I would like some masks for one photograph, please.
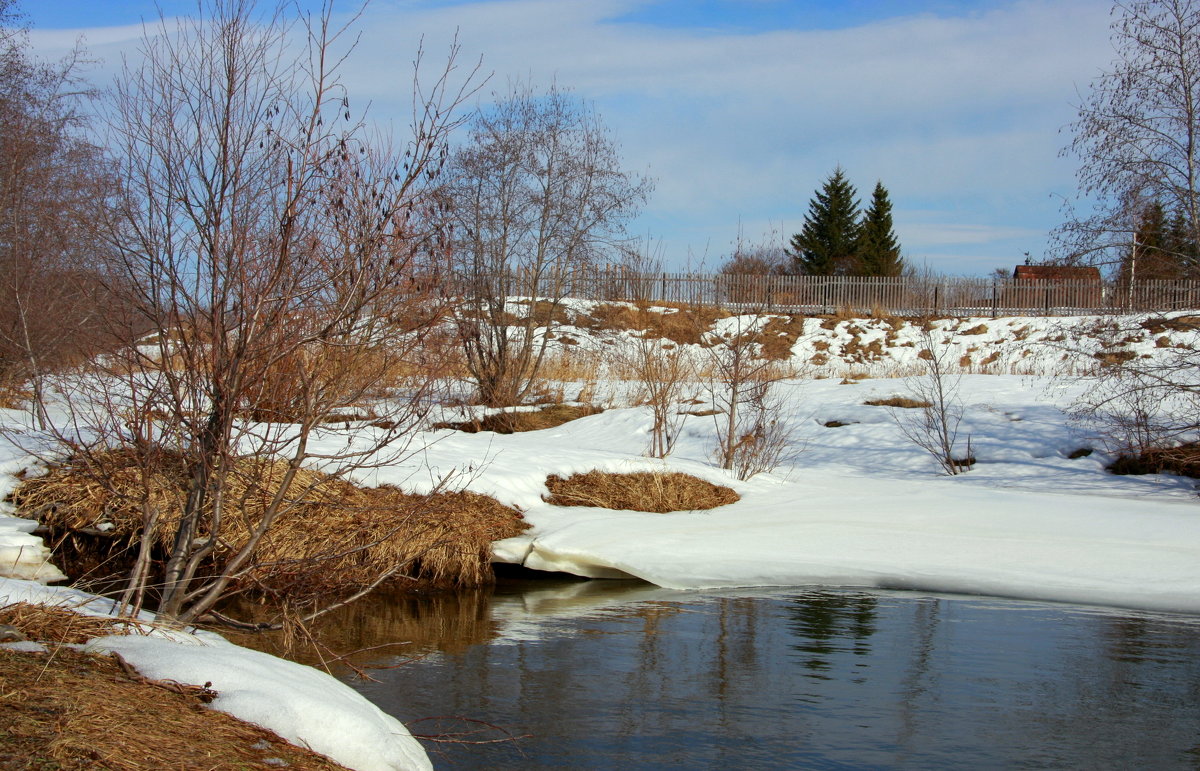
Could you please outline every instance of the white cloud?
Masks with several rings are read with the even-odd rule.
[[[676,29],[611,22],[646,0],[498,0],[450,5],[376,0],[363,19],[361,43],[346,75],[354,94],[373,100],[375,117],[404,117],[414,47],[423,34],[431,65],[457,32],[466,62],[481,54],[500,91],[512,76],[571,86],[597,106],[622,143],[629,167],[650,170],[659,183],[646,220],[663,226],[668,258],[678,260],[709,243],[725,248],[736,235],[737,221],[800,221],[813,190],[839,162],[866,194],[877,177],[887,184],[900,211],[918,207],[936,208],[961,219],[959,237],[981,222],[1027,235],[1036,253],[1058,213],[1050,194],[1072,191],[1071,164],[1056,157],[1066,138],[1057,131],[1072,119],[1075,96],[1109,60],[1108,13],[1094,0],[1019,0],[986,12],[951,18],[926,14],[836,30],[777,30],[761,33]],[[953,232],[897,219],[908,252],[933,254]],[[127,29],[88,32],[96,52],[106,56],[129,47]]]

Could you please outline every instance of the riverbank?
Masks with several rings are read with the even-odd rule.
[[[0,578],[0,606],[47,605],[79,618],[32,629],[18,621],[11,625],[29,641],[0,643],[0,666],[5,684],[0,702],[1,753],[23,753],[22,747],[50,728],[60,739],[38,750],[67,768],[87,768],[92,761],[113,768],[240,768],[239,763],[253,761],[265,768],[291,758],[302,768],[349,768],[358,771],[412,771],[432,768],[424,750],[399,721],[387,715],[344,684],[318,670],[235,645],[212,633],[170,631],[149,624],[109,624],[111,603],[75,590]],[[237,724],[206,716],[211,709],[237,719]],[[181,746],[155,747],[156,736],[164,741],[182,739]],[[136,745],[138,751],[110,757],[106,753]],[[294,748],[307,748],[334,762],[312,757]],[[32,679],[26,676],[36,668],[43,673]],[[46,615],[24,610],[26,618]],[[178,697],[162,699],[163,689]],[[161,700],[160,709],[151,709],[155,699]]]

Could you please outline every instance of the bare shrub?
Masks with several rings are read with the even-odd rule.
[[[119,187],[99,148],[85,139],[85,98],[95,94],[80,79],[83,52],[78,48],[60,62],[42,63],[30,55],[27,29],[14,27],[13,2],[0,2],[0,314],[0,386],[9,389],[28,388],[22,402],[31,406],[39,426],[45,428],[45,378],[102,351],[108,343],[102,320],[120,314],[122,303],[115,283],[106,277],[97,258],[96,226]]]
[[[780,381],[796,376],[791,368],[779,362],[762,357],[758,337],[747,317],[736,317],[736,322],[726,335],[711,333],[707,339],[704,385],[715,409],[716,441],[711,458],[722,468],[732,470],[742,480],[759,473],[773,470],[794,457],[790,425],[783,415],[784,401],[774,387]]]
[[[969,437],[965,454],[960,455],[957,446],[958,431],[964,412],[958,393],[962,375],[960,370],[952,369],[953,356],[951,348],[936,341],[931,330],[923,327],[923,352],[928,354],[919,358],[924,364],[923,374],[906,378],[905,383],[912,396],[912,410],[900,404],[888,407],[893,418],[906,438],[932,456],[947,474],[956,475],[969,469],[974,462]]]
[[[649,407],[653,418],[650,443],[646,453],[652,457],[664,458],[671,453],[688,413],[678,409],[678,404],[693,397],[696,389],[694,360],[689,351],[679,347],[666,348],[660,339],[643,336],[628,341],[618,354],[623,377],[636,383],[635,402]]]
[[[622,473],[594,471],[569,477],[549,476],[546,485],[551,494],[545,499],[550,504],[562,506],[586,506],[611,509],[644,511],[656,513],[710,509],[738,501],[740,497],[730,488],[714,484],[684,473],[663,471]]]
[[[1139,320],[1135,319],[1100,330],[1103,351],[1096,355],[1099,364],[1081,376],[1087,386],[1072,406],[1073,418],[1101,434],[1107,448],[1118,455],[1151,458],[1150,466],[1171,454],[1162,453],[1180,445],[1188,446],[1200,432],[1200,353],[1188,346],[1187,335],[1200,336],[1200,326],[1194,316],[1173,315]],[[1153,358],[1142,358],[1117,348],[1121,341],[1140,330],[1172,329],[1181,345],[1157,348]]]

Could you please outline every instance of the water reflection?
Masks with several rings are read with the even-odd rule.
[[[383,598],[338,621],[345,644],[363,647],[405,634],[430,655],[418,662],[374,673],[378,680],[354,685],[384,709],[405,720],[435,715],[456,715],[485,721],[531,737],[518,745],[430,745],[437,766],[473,768],[840,768],[1083,767],[1200,768],[1200,619],[996,600],[883,592],[791,590],[751,594],[674,592],[632,582],[542,583],[501,585],[495,594],[398,600]],[[377,655],[374,662],[387,667],[400,657]]]
[[[849,643],[849,651],[856,655],[867,655],[870,651],[869,639],[874,632],[876,599],[872,595],[818,592],[789,600],[787,607],[793,619],[787,624],[799,640],[791,646],[802,654],[800,658],[813,677],[825,677],[823,673],[832,667],[831,657],[841,652],[844,644]]]

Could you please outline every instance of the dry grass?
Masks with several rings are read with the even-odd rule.
[[[31,392],[21,386],[9,384],[0,384],[0,408],[16,410],[27,408],[29,401],[33,396]]]
[[[9,625],[21,631],[28,640],[51,643],[83,644],[94,637],[128,633],[131,622],[108,617],[101,617],[84,615],[65,608],[18,602],[0,607],[0,624]]]
[[[96,656],[61,647],[50,653],[0,652],[0,769],[56,769],[60,770],[111,769],[116,771],[272,769],[282,765],[306,769],[339,769],[343,767],[311,751],[291,745],[269,731],[204,707],[213,697],[212,691],[148,680],[128,671],[114,656]]]
[[[1107,468],[1111,473],[1122,475],[1141,475],[1167,472],[1194,478],[1200,478],[1200,443],[1191,443],[1168,448],[1150,448],[1135,454],[1123,454]]]
[[[792,349],[803,330],[805,320],[804,316],[773,316],[769,318],[766,324],[758,334],[758,341],[760,345],[762,357],[771,360],[786,360],[792,357]]]
[[[253,402],[246,411],[249,419],[260,422],[298,422],[309,410],[307,403],[313,392],[321,394],[321,402],[342,408],[349,407],[364,396],[381,396],[399,387],[415,373],[413,367],[417,362],[407,362],[384,346],[313,346],[291,351],[262,372],[249,389]],[[432,371],[445,369],[444,374],[451,374],[456,368],[447,357],[428,356],[420,363],[421,377]],[[429,349],[430,354],[438,347],[431,343]]]
[[[929,402],[901,396],[894,396],[889,398],[868,400],[863,403],[869,406],[882,406],[886,407],[910,409],[921,408],[927,408],[932,406]]]
[[[556,404],[537,410],[516,411],[494,413],[473,421],[434,424],[433,428],[458,430],[468,433],[476,433],[484,431],[506,434],[540,430],[556,427],[580,418],[602,413],[604,408],[589,404],[577,405]]]
[[[611,509],[643,511],[657,513],[709,509],[735,502],[741,499],[735,491],[680,472],[646,472],[620,473],[592,471],[566,478],[551,476],[547,478],[546,485],[551,494],[545,499],[549,504],[563,506],[586,506]]]
[[[1120,365],[1138,357],[1135,352],[1126,350],[1108,350],[1095,353],[1093,357],[1098,360],[1101,366],[1106,367]]]
[[[575,324],[596,330],[617,331],[637,331],[648,337],[669,339],[677,344],[702,344],[703,335],[711,329],[716,320],[730,316],[728,312],[715,307],[682,305],[664,310],[644,304],[635,305],[600,303],[593,306],[588,315],[576,320]]]
[[[393,487],[361,488],[345,480],[302,468],[285,497],[284,510],[258,546],[254,567],[243,583],[279,591],[319,594],[357,589],[399,565],[394,582],[418,581],[426,585],[476,585],[490,581],[490,542],[516,535],[528,527],[519,512],[488,497],[468,492],[441,492],[430,495],[411,495]],[[132,544],[141,537],[142,519],[139,501],[143,492],[163,514],[154,536],[161,554],[173,537],[183,503],[187,474],[184,459],[170,455],[142,482],[129,453],[114,452],[96,459],[100,463],[64,465],[39,478],[27,480],[13,493],[13,500],[21,509],[58,533],[80,532],[103,522],[111,524],[110,539]],[[238,460],[228,479],[218,562],[244,544],[277,490],[287,464],[243,457]]]
[[[1178,316],[1170,318],[1150,318],[1141,322],[1141,326],[1153,334],[1159,334],[1167,330],[1182,332],[1192,332],[1200,330],[1200,316]]]
[[[981,323],[966,330],[961,330],[957,333],[964,336],[969,335],[977,335],[986,334],[989,330],[986,324]]]
[[[536,300],[531,305],[526,303],[526,315],[520,319],[521,322],[532,321],[535,326],[542,327],[557,325],[566,325],[572,323],[571,315],[568,309],[560,303],[543,300]]]

